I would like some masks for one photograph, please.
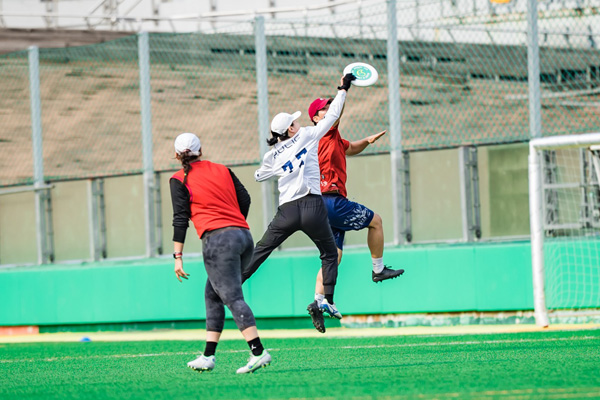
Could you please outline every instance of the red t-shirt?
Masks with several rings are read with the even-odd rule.
[[[346,166],[346,156],[345,152],[351,143],[341,137],[337,126],[333,126],[328,132],[319,142],[318,153],[320,172],[320,184],[322,193],[338,191],[342,196],[347,197],[346,184],[347,177]]]
[[[191,219],[197,231],[199,237],[201,238],[204,232],[226,227],[240,227],[250,229],[239,208],[235,187],[228,168],[220,164],[204,161],[194,163],[188,175],[186,183],[190,196]],[[184,174],[183,169],[171,176],[183,182]]]

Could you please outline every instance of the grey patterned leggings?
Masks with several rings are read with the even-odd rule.
[[[253,240],[249,230],[242,228],[234,228],[228,227],[209,232],[203,235],[203,258],[208,277],[205,289],[206,321],[206,331],[222,332],[224,326],[225,314],[224,304],[228,307],[232,314],[236,324],[240,331],[256,325],[254,316],[250,308],[245,301],[242,290],[242,269],[249,263],[253,253]]]

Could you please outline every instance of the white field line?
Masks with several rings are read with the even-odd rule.
[[[553,342],[558,341],[581,340],[600,340],[600,337],[588,336],[584,336],[579,338],[556,338],[534,339],[524,339],[502,340],[471,341],[447,342],[436,343],[438,342],[428,343],[402,344],[396,345],[381,345],[359,346],[343,346],[340,348],[377,348],[400,347],[415,347],[438,346],[472,345],[485,344],[525,343],[540,342]]]
[[[179,355],[197,355],[199,351],[195,351],[191,352],[166,352],[160,353],[138,354],[125,354],[107,355],[85,356],[75,356],[53,357],[40,359],[30,358],[32,359],[10,360],[0,360],[0,364],[16,363],[39,362],[50,362],[70,360],[102,359],[109,359],[113,358],[117,359],[122,358],[129,358],[152,357],[170,356]],[[227,350],[221,351],[218,353],[232,353],[249,352],[246,350]],[[271,350],[279,350],[277,349],[268,349]]]
[[[571,341],[596,340],[600,340],[600,337],[586,336],[575,338],[556,338],[534,339],[502,340],[470,341],[418,343],[410,343],[386,345],[372,345],[342,346],[338,348],[343,349],[348,349],[352,350],[359,349],[388,348],[432,347],[435,346],[450,346],[473,345],[496,344],[533,343],[548,342]],[[39,359],[31,358],[33,359],[0,360],[0,364],[35,362],[49,362],[71,360],[100,359],[123,358],[155,357],[181,355],[197,355],[198,351],[192,352],[166,352],[160,353],[138,354],[103,355],[91,356],[75,356],[55,357]],[[284,348],[278,349],[269,347],[268,351],[291,351],[322,350],[331,349],[331,347],[307,347],[303,348]],[[218,353],[243,353],[248,352],[248,350],[225,350]]]
[[[354,338],[394,336],[434,337],[445,336],[485,335],[505,333],[544,332],[564,332],[600,329],[600,324],[596,323],[589,324],[554,324],[547,328],[540,328],[535,325],[478,325],[434,327],[369,328],[332,328],[327,331],[326,338]],[[83,335],[95,342],[161,341],[202,341],[206,331],[201,329],[189,330],[180,329],[137,332],[91,332],[45,333],[34,335],[0,335],[0,347],[4,344],[19,343],[79,342]],[[309,338],[325,338],[322,334],[313,329],[277,329],[273,330],[260,330],[261,338],[270,339]],[[223,330],[220,341],[229,340],[241,340],[239,331],[235,329]]]
[[[572,387],[570,388],[542,388],[495,390],[489,391],[463,392],[433,393],[412,395],[400,395],[386,396],[387,400],[422,399],[459,398],[468,398],[489,399],[508,398],[514,400],[549,399],[588,398],[597,398],[600,394],[600,387]]]

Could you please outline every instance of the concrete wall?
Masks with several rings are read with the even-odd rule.
[[[452,149],[411,153],[411,193],[413,242],[418,243],[436,241],[458,241],[462,236],[458,160],[458,150]],[[527,146],[523,144],[479,147],[479,167],[482,229],[483,239],[520,235],[525,236],[529,233],[527,171]],[[145,230],[143,204],[143,185],[142,176],[105,178],[106,225],[107,229],[107,257],[112,258],[143,256],[145,252]],[[57,261],[90,259],[87,200],[87,180],[68,182],[57,182],[52,190],[53,220]],[[383,218],[386,242],[393,242],[393,220],[389,154],[348,157],[348,198],[370,208]],[[24,264],[37,262],[33,192],[0,196],[0,264]],[[254,240],[258,241],[264,233],[261,184],[254,181],[253,175],[256,165],[231,168],[249,191],[252,201],[248,220]],[[162,241],[165,255],[172,252],[172,208],[169,189],[169,181],[172,171],[160,174],[162,210]],[[314,247],[312,243],[302,232],[291,236],[283,245],[283,249]],[[201,246],[194,229],[189,227],[185,248],[186,253],[201,253]],[[365,246],[367,230],[347,232],[346,246]]]

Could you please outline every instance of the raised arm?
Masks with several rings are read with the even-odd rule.
[[[327,133],[331,128],[339,119],[344,105],[346,94],[346,90],[339,90],[336,96],[330,106],[328,111],[323,119],[319,121],[315,127],[315,135],[319,137],[319,139]]]
[[[341,84],[338,88],[338,92],[331,104],[324,118],[318,122],[316,126],[313,129],[311,133],[319,141],[334,125],[339,119],[343,110],[347,91],[349,90],[351,82],[357,78],[351,74],[347,74],[341,78]]]
[[[373,144],[376,141],[388,131],[383,131],[378,133],[367,137],[357,141],[350,142],[349,146],[344,153],[349,156],[355,155],[361,153],[369,144]]]
[[[341,119],[341,118],[343,115],[344,110],[345,106],[345,102],[343,106],[342,107],[342,111],[341,109],[340,115],[336,122],[334,123],[332,127],[338,127],[340,123]]]

